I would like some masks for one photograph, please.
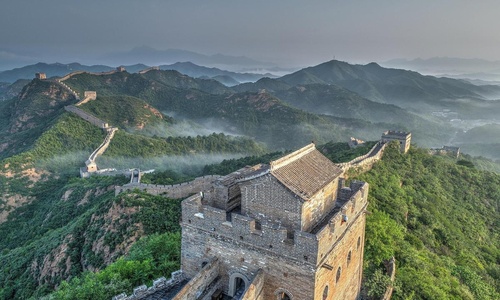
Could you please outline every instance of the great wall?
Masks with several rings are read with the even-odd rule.
[[[74,114],[107,132],[105,139],[101,145],[90,155],[88,160],[85,162],[86,168],[81,168],[80,173],[82,177],[87,177],[98,171],[95,161],[98,155],[102,155],[107,148],[118,128],[109,126],[109,124],[90,114],[76,107],[96,99],[97,95],[96,91],[85,91],[83,99],[70,87],[63,82],[76,75],[83,74],[88,74],[101,76],[113,74],[125,71],[125,67],[119,67],[114,70],[106,72],[99,72],[75,71],[53,81],[57,83],[70,92],[79,101],[74,105],[65,106],[65,110]],[[401,152],[407,152],[410,145],[411,135],[410,133],[395,131],[387,131],[382,134],[381,140],[366,154],[355,158],[348,162],[335,164],[344,171],[355,168],[369,169],[373,164],[381,158],[387,142],[393,140],[398,140],[401,146]],[[177,186],[140,184],[140,176],[137,180],[121,187],[116,187],[115,194],[128,190],[137,188],[156,195],[163,194],[172,197],[185,197],[191,193],[196,192],[199,187],[199,178],[187,183],[182,186]],[[159,70],[159,67],[150,67],[138,72],[139,74],[143,74],[153,70]],[[44,79],[47,77],[42,73],[37,73],[36,77],[40,79]],[[363,141],[354,139],[356,145]],[[350,146],[353,141],[351,137]],[[131,177],[133,180],[133,171]]]
[[[264,235],[264,230],[248,217],[222,209],[205,205],[204,192],[225,187],[231,196],[231,188],[224,176],[214,175],[200,177],[188,182],[172,185],[140,184],[141,174],[139,168],[130,171],[130,182],[123,186],[115,186],[115,195],[119,195],[121,192],[138,189],[154,195],[161,195],[168,198],[179,199],[185,198],[182,211],[184,225],[190,227],[200,222],[200,228],[223,230],[217,234],[227,235],[227,238],[240,235],[239,240],[249,240],[253,247],[261,242]],[[153,286],[149,288],[144,285],[134,288],[132,295],[128,296],[124,293],[114,296],[112,300],[129,300],[152,299],[159,295],[165,299],[222,299],[220,291],[224,289],[235,299],[261,299],[265,283],[263,269],[258,269],[251,282],[241,273],[233,273],[229,278],[229,287],[222,285],[220,279],[222,262],[216,258],[208,262],[203,262],[201,269],[193,274],[187,274],[181,270],[174,272],[168,281],[163,277],[153,281]],[[303,255],[304,245],[319,243],[312,253],[321,253],[329,247],[333,235],[338,238],[335,228],[341,228],[344,223],[349,224],[349,229],[366,209],[367,185],[355,181],[348,187],[344,187],[339,190],[336,207],[308,231],[295,231],[293,238],[288,229],[265,226],[265,233],[269,236],[257,252],[262,252],[270,241],[277,238],[273,253],[277,251],[293,260],[299,260],[303,257],[306,263],[315,265],[318,259],[319,273],[324,272],[323,267],[330,272],[334,268],[325,261],[326,257]],[[73,72],[56,81],[79,100],[75,105],[66,106],[65,110],[72,113],[107,132],[105,139],[98,148],[93,151],[86,162],[86,167],[80,170],[82,178],[98,172],[96,158],[106,150],[118,128],[110,127],[107,123],[77,107],[95,99],[97,95],[95,91],[85,91],[82,101],[76,92],[62,81],[84,72]],[[395,140],[399,142],[401,152],[406,153],[410,147],[411,134],[405,132],[387,131],[382,134],[382,138],[367,153],[348,162],[334,164],[345,175],[350,169],[367,170],[381,158],[388,142]],[[260,177],[268,175],[281,166],[274,166],[272,161],[271,171],[245,174],[243,179],[233,178],[235,183],[256,180]],[[395,263],[394,258],[387,262],[387,271],[392,282],[395,278]],[[273,293],[283,295],[281,299],[292,299],[289,289],[279,288]],[[393,288],[389,285],[382,299],[387,300],[391,298]],[[221,195],[213,190],[207,194],[208,198]],[[341,268],[339,266],[336,277],[338,283]],[[351,250],[349,250],[347,262],[351,261]],[[343,179],[339,179],[338,185],[343,186]],[[210,223],[216,221],[227,227]],[[344,240],[345,232],[341,235],[340,240]],[[98,73],[102,75],[117,72]],[[295,250],[289,246],[298,245]],[[361,279],[354,279],[359,285]],[[334,243],[340,247],[344,243]],[[357,247],[359,248],[360,238],[358,238]],[[306,243],[301,242],[308,239],[312,239]],[[248,287],[241,290],[238,286]],[[361,278],[359,274],[352,277]],[[145,72],[156,68],[148,68]],[[328,294],[328,286],[324,289]],[[318,242],[323,240],[328,243]],[[332,187],[336,185],[334,180]]]
[[[178,199],[185,198],[191,195],[207,189],[221,176],[217,175],[208,175],[206,176],[198,177],[191,181],[172,185],[167,185],[145,184],[138,182],[134,183],[130,183],[122,186],[115,186],[115,196],[122,192],[137,189],[155,195],[162,195],[166,197],[174,199]]]
[[[74,105],[69,105],[64,107],[65,110],[75,114],[84,120],[100,128],[106,132],[105,140],[93,151],[85,162],[85,167],[80,168],[80,174],[82,178],[88,177],[93,173],[95,173],[99,171],[96,161],[97,157],[103,154],[108,147],[115,133],[119,129],[116,127],[112,127],[106,122],[77,107],[90,101],[96,100],[97,96],[96,91],[84,91],[84,96],[82,100],[80,95],[65,83],[63,82],[69,79],[73,76],[86,73],[93,75],[107,75],[125,71],[124,67],[118,67],[116,70],[105,72],[96,73],[83,71],[76,71],[54,80],[53,81],[68,91],[79,101]],[[37,73],[36,77],[40,79],[45,79],[46,75],[42,73]],[[134,177],[134,172],[131,170],[131,181]]]
[[[376,161],[380,160],[387,144],[381,141],[380,141],[375,144],[367,154],[357,157],[352,160],[348,162],[335,164],[340,167],[342,170],[347,171],[350,169],[357,168],[367,169],[371,167]]]

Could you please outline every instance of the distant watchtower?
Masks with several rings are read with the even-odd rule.
[[[126,70],[124,66],[120,66],[115,69],[119,72],[125,72]]]
[[[35,73],[35,78],[41,80],[43,80],[47,78],[45,73]]]
[[[97,95],[96,91],[84,91],[84,99],[89,98],[91,100],[96,100]]]
[[[409,132],[395,131],[388,130],[390,131],[385,131],[382,135],[381,139],[384,143],[392,141],[398,141],[400,145],[400,152],[405,153],[409,150],[410,146],[411,138],[411,133]]]

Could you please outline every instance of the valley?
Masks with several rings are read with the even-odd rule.
[[[1,246],[0,299],[63,299],[83,293],[94,299],[106,299],[162,276],[166,276],[179,268],[180,236],[179,231],[180,201],[173,186],[205,178],[209,181],[249,165],[268,162],[313,141],[321,152],[340,166],[351,166],[348,177],[368,181],[375,191],[369,198],[371,214],[368,218],[364,273],[367,277],[365,284],[370,293],[383,283],[374,281],[382,269],[383,261],[395,255],[398,266],[395,300],[417,295],[424,299],[432,296],[493,299],[498,295],[498,249],[497,190],[500,168],[495,161],[471,156],[475,154],[498,160],[497,100],[491,100],[500,90],[493,87],[472,87],[466,82],[424,77],[414,72],[381,68],[377,65],[350,65],[343,62],[332,61],[285,76],[227,86],[214,79],[194,78],[175,71],[149,68],[143,72],[130,73],[126,70],[99,72],[75,72],[60,79],[32,79],[15,96],[0,102],[1,125],[0,170],[0,224]],[[140,184],[127,186],[131,177],[96,176],[80,179],[79,168],[107,140],[107,149],[94,160],[98,169],[155,169],[152,173],[142,175]],[[351,137],[377,142],[387,129],[411,131],[413,145],[407,155],[400,154],[395,145],[384,151],[371,141],[351,149],[346,143]],[[447,154],[431,156],[425,148],[458,145],[464,153],[458,159]],[[462,199],[478,222],[469,220],[465,211],[454,199]],[[115,129],[111,140],[102,129],[105,123]],[[371,160],[369,169],[358,165],[364,159]],[[437,264],[439,275],[432,270]],[[471,249],[469,254],[459,249]]]

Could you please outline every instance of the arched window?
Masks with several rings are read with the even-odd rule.
[[[336,282],[338,282],[340,278],[341,274],[341,267],[339,266],[337,271],[336,278]]]
[[[286,293],[285,292],[281,292],[279,295],[279,298],[277,299],[282,300],[291,300],[290,296]]]
[[[347,265],[348,267],[350,263],[352,258],[352,251],[350,250],[347,257]]]
[[[323,293],[322,299],[325,300],[327,299],[328,295],[328,290],[329,290],[328,286],[325,286]]]
[[[276,295],[276,300],[292,300],[294,299],[292,294],[290,292],[283,288],[278,288],[274,293],[275,297]]]

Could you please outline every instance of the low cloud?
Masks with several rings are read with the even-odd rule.
[[[172,170],[182,174],[193,175],[199,174],[205,165],[218,163],[226,159],[232,159],[247,156],[248,154],[241,153],[237,154],[222,154],[199,154],[183,155],[163,156],[146,158],[142,157],[135,158],[121,157],[108,157],[104,156],[97,159],[97,163],[100,169],[109,168],[122,169],[139,168],[142,170],[148,170],[152,169],[159,170]]]
[[[179,120],[173,124],[162,123],[155,125],[149,126],[137,133],[150,136],[164,137],[175,136],[206,136],[215,133],[221,133],[232,136],[243,136],[236,127],[226,122],[211,118],[207,119],[189,120],[185,119],[173,112],[163,112],[164,114]]]

